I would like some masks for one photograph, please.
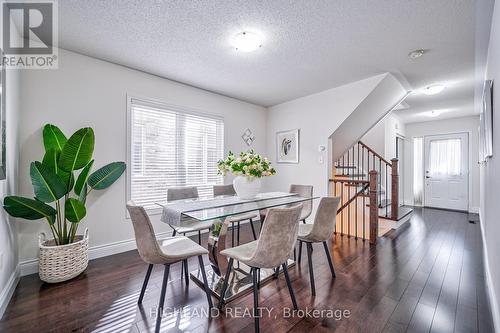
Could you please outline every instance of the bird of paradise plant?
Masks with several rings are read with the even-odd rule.
[[[112,162],[91,173],[94,162],[92,158],[94,149],[95,138],[92,128],[83,128],[77,131],[68,139],[58,127],[48,123],[43,129],[43,142],[45,149],[45,154],[41,162],[37,161],[30,163],[30,176],[34,191],[34,198],[29,198],[17,196],[8,196],[4,198],[3,207],[11,216],[30,220],[46,219],[53,235],[56,246],[75,242],[79,222],[86,216],[86,198],[94,190],[102,190],[108,188],[122,175],[127,165],[123,162]],[[75,173],[80,170],[77,177]]]

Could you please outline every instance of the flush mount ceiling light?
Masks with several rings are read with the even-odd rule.
[[[422,89],[422,93],[423,93],[426,95],[434,95],[439,93],[443,91],[445,87],[446,86],[442,85],[436,84],[438,85],[434,85],[428,86]]]
[[[252,32],[244,31],[234,36],[232,43],[236,50],[242,52],[251,52],[258,49],[258,48],[262,47],[262,42],[263,40],[261,36],[256,33]]]
[[[409,58],[411,59],[415,59],[419,58],[424,55],[425,51],[424,49],[416,49],[418,50],[411,51],[408,55]]]

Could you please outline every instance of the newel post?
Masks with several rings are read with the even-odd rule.
[[[399,200],[399,184],[398,163],[398,159],[396,158],[392,158],[394,159],[391,159],[392,164],[391,171],[391,219],[393,220],[397,220],[398,218]]]
[[[376,244],[378,235],[378,229],[379,209],[377,199],[378,199],[377,190],[377,177],[378,173],[374,170],[369,172],[369,197],[370,203],[369,207],[370,237],[370,244]]]

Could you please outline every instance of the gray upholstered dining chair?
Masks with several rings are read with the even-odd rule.
[[[178,226],[169,224],[169,225],[173,230],[172,236],[179,234],[186,236],[187,233],[198,232],[198,244],[201,245],[201,231],[208,230],[212,227],[212,223],[200,223],[196,221],[185,221],[182,226]],[[178,200],[193,199],[199,198],[198,190],[197,187],[172,187],[167,190],[167,202]],[[188,263],[186,259],[182,264],[181,278],[183,274],[187,285],[189,281],[188,272]]]
[[[235,247],[223,250],[221,254],[229,257],[228,266],[220,296],[219,308],[222,308],[234,259],[245,264],[251,268],[251,272],[253,283],[255,332],[259,332],[258,299],[258,286],[260,279],[260,269],[272,269],[282,265],[289,293],[295,310],[299,309],[298,308],[294,293],[288,273],[287,262],[289,256],[295,246],[299,223],[299,219],[302,208],[301,204],[288,208],[270,208],[258,240]]]
[[[197,187],[172,187],[167,190],[167,202],[175,201],[176,200],[195,199],[199,198]],[[177,234],[183,234],[184,236],[188,233],[193,232],[198,232],[198,243],[201,244],[201,231],[210,229],[212,225],[204,223],[193,223],[191,224],[184,224],[181,226],[169,225],[173,230],[173,237]]]
[[[290,187],[289,192],[305,198],[312,197],[313,195],[313,185],[301,185],[291,184]],[[301,215],[299,220],[305,224],[307,218],[311,215],[312,211],[312,200],[308,201],[302,202],[302,210]],[[264,220],[268,210],[260,210],[260,217],[262,222]]]
[[[207,254],[207,250],[192,240],[184,236],[169,237],[161,240],[156,239],[153,227],[148,216],[143,207],[134,205],[130,200],[127,204],[127,210],[129,211],[134,230],[137,247],[142,260],[149,264],[137,304],[141,304],[145,293],[154,264],[164,265],[164,272],[162,285],[157,313],[155,332],[159,333],[170,267],[174,263],[186,261],[189,258],[197,256],[201,273],[203,278],[205,291],[210,310],[213,306],[211,296],[211,292],[208,286],[202,255]]]
[[[299,247],[298,262],[301,262],[302,243],[306,243],[309,267],[310,280],[312,295],[315,295],[315,288],[313,267],[312,260],[312,243],[323,243],[324,248],[332,276],[332,278],[336,276],[332,260],[328,246],[327,241],[331,239],[335,229],[336,218],[338,206],[340,201],[340,197],[323,197],[320,201],[313,224],[303,224],[299,225],[298,235]]]
[[[232,228],[231,226],[232,234],[232,245],[234,248],[234,233],[235,223],[237,226],[237,240],[236,244],[239,245],[240,243],[240,222],[248,220],[250,224],[254,240],[258,239],[257,238],[253,221],[259,217],[257,213],[253,212],[250,212],[229,217],[229,221],[231,222]],[[214,185],[213,190],[214,196],[219,196],[228,195],[232,196],[237,194],[236,193],[232,184],[227,185]]]

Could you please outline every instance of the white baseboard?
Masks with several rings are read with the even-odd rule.
[[[489,303],[492,314],[495,333],[500,331],[500,314],[499,309],[500,311],[499,304],[497,303],[497,299],[493,285],[493,280],[491,274],[490,268],[489,267],[488,252],[484,234],[483,224],[483,220],[479,210],[479,215],[482,240],[483,246],[484,266],[486,281],[486,286]]]
[[[478,207],[470,207],[469,212],[470,213],[472,213],[479,214],[480,210],[480,208]]]
[[[129,239],[112,243],[94,246],[89,248],[89,260],[95,259],[137,249],[135,239]],[[31,259],[19,263],[20,271],[20,276],[24,276],[32,274],[38,273],[38,259]],[[172,232],[163,232],[155,235],[159,239],[170,236]]]
[[[17,266],[15,270],[12,273],[8,280],[6,285],[0,294],[0,319],[2,318],[5,311],[8,305],[17,285],[17,283],[19,279],[19,266]]]

